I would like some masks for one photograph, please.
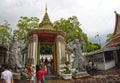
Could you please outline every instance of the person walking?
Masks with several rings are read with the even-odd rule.
[[[7,64],[3,64],[2,66],[3,72],[1,74],[2,83],[13,83],[13,79],[12,72],[8,70],[8,68]]]
[[[88,64],[91,70],[93,67],[93,63],[90,59],[88,63]]]
[[[46,65],[42,64],[40,68],[39,66],[39,70],[37,72],[37,83],[46,83],[46,81],[44,77],[45,74],[47,74],[47,70]]]
[[[44,63],[46,64],[44,65],[47,65],[49,61],[48,60],[46,56]]]

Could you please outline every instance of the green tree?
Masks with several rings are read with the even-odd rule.
[[[76,38],[80,40],[83,46],[82,47],[83,50],[86,51],[92,51],[100,48],[97,46],[99,45],[93,44],[88,40],[87,34],[86,34],[83,32],[82,31],[81,26],[79,25],[81,25],[76,16],[71,16],[73,17],[69,17],[68,19],[61,18],[61,19],[54,22],[54,24],[53,24],[55,29],[57,30],[61,30],[66,33],[65,37],[67,42],[69,42],[75,39]]]
[[[42,44],[41,43],[40,49],[40,53],[43,54],[52,54],[52,45],[46,44],[48,45]]]
[[[99,44],[95,43],[93,43],[89,42],[87,46],[86,44],[86,51],[89,52],[97,50],[101,48],[101,46]]]
[[[100,49],[101,47],[99,44],[95,43],[91,43],[88,39],[87,34],[84,33],[83,36],[85,43],[86,44],[84,48],[85,49],[83,50],[88,52]]]
[[[61,30],[65,32],[66,33],[65,37],[67,42],[71,41],[75,38],[76,38],[80,39],[82,35],[81,36],[82,32],[82,31],[80,27],[80,24],[76,16],[71,16],[73,17],[69,17],[68,19],[61,18],[60,20],[56,21],[55,21],[53,25],[55,26],[53,27],[57,29],[55,30]]]
[[[10,38],[10,31],[9,33],[10,27],[10,23],[9,25],[7,21],[5,21],[4,24],[0,24],[0,40],[3,46],[7,46],[8,45],[8,41]]]
[[[18,38],[18,40],[21,40],[25,42],[27,37],[28,32],[32,29],[34,28],[38,28],[38,24],[39,20],[37,17],[32,17],[28,18],[30,17],[21,16],[19,20],[18,19],[18,24],[17,25],[18,29],[16,30],[14,30],[14,36],[15,34]]]
[[[114,33],[111,33],[107,35],[106,43],[109,43],[111,41],[113,34]]]

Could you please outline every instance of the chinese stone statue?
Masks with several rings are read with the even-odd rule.
[[[10,57],[9,57],[11,68],[14,68],[12,69],[17,68],[22,68],[22,58],[21,49],[19,48],[21,48],[18,42],[17,43],[17,38],[18,37],[14,36],[10,46]]]
[[[77,69],[76,70],[76,71],[80,72],[85,70],[83,66],[85,63],[84,64],[85,61],[82,55],[81,45],[78,39],[76,39],[71,42],[69,42],[67,46],[68,46],[68,48],[75,56],[73,63],[73,68]]]

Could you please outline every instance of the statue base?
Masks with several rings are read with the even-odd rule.
[[[15,79],[20,80],[21,78],[21,77],[20,73],[16,73],[14,72],[12,73],[13,75],[13,79]]]
[[[84,72],[80,72],[74,73],[72,77],[76,79],[79,78],[85,77],[89,77],[90,76],[86,71]]]

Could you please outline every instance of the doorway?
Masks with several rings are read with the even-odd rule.
[[[56,60],[56,56],[55,47],[55,43],[53,42],[39,42],[39,46],[38,53],[39,51],[38,55],[39,57],[38,58],[38,62],[39,60],[38,64],[44,63],[47,67],[48,71],[48,74],[52,74],[56,72],[57,71],[56,68],[57,63]]]

